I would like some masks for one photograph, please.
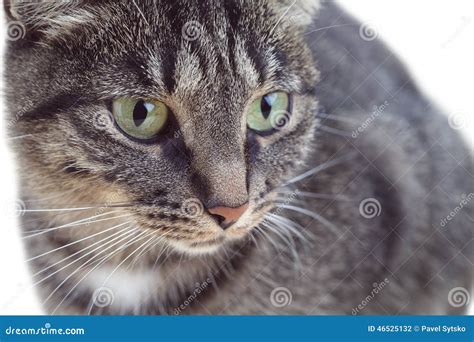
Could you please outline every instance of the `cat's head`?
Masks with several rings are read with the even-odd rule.
[[[231,241],[243,239],[273,206],[275,191],[301,168],[312,145],[317,101],[313,93],[318,74],[304,37],[305,30],[317,8],[317,0],[237,0],[215,1],[211,0],[59,1],[9,1],[9,46],[7,57],[8,106],[11,114],[9,124],[12,134],[24,136],[15,143],[21,162],[23,192],[44,196],[49,192],[69,192],[65,206],[124,204],[122,210],[133,215],[133,220],[142,229],[151,229],[164,236],[164,242],[178,250],[190,253],[210,252]]]

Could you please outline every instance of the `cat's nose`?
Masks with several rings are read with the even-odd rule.
[[[221,206],[208,209],[209,213],[211,213],[218,221],[220,225],[224,230],[228,228],[234,224],[244,213],[248,208],[249,204],[245,203],[244,205],[234,208]]]

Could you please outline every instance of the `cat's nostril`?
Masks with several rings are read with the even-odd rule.
[[[209,213],[218,220],[219,225],[224,229],[228,228],[238,220],[248,208],[248,203],[243,205],[235,208],[227,207],[217,207],[208,209]]]
[[[224,216],[219,215],[215,214],[211,214],[213,218],[215,218],[218,224],[222,226],[223,222],[226,220]]]

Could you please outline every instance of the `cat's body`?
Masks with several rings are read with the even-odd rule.
[[[24,41],[12,43],[8,53],[7,70],[9,101],[15,135],[29,135],[13,143],[20,159],[21,195],[28,209],[86,207],[102,204],[103,208],[61,212],[26,212],[21,219],[35,280],[47,312],[109,314],[442,314],[463,312],[452,303],[452,289],[471,289],[473,273],[473,191],[471,154],[443,116],[418,90],[395,56],[378,41],[363,36],[360,25],[331,2],[321,4],[309,18],[305,17],[313,5],[307,0],[293,6],[283,1],[228,2],[189,1],[178,4],[156,1],[138,2],[144,14],[131,4],[107,1],[93,10],[89,7],[70,27],[60,20],[51,21],[38,39],[53,50]],[[246,163],[250,202],[278,189],[278,199],[255,200],[254,210],[265,210],[269,200],[274,202],[270,218],[243,217],[261,224],[260,233],[250,232],[209,253],[183,253],[178,242],[163,245],[146,231],[129,231],[128,218],[138,226],[151,228],[154,221],[179,228],[158,227],[165,234],[176,234],[177,241],[186,233],[197,237],[206,217],[183,219],[179,209],[185,199],[198,197],[204,202],[223,201],[235,206],[228,194],[238,194],[242,176],[238,171],[241,163]],[[190,121],[191,131],[173,135],[174,142],[163,147],[135,146],[120,137],[115,144],[103,137],[114,129],[84,122],[86,113],[92,121],[104,98],[126,92],[142,96],[166,92],[173,93],[174,111],[204,111],[200,120],[178,118],[182,130]],[[221,127],[241,125],[226,116],[211,116],[212,109],[237,113],[253,86],[266,78],[301,93],[294,100],[293,132],[277,140],[272,137],[251,137],[241,159],[240,136]],[[263,57],[264,35],[282,29],[276,63],[287,64],[281,70]],[[190,51],[178,36],[185,22],[200,20],[201,37],[189,39]],[[277,21],[282,14],[302,10],[304,23]],[[446,224],[442,220],[464,200],[469,203]],[[263,8],[278,11],[269,23],[261,23]],[[321,170],[305,177],[294,178],[321,164]],[[103,259],[133,237],[136,242]],[[197,183],[207,185],[217,196],[209,196]],[[217,233],[203,231],[213,245]],[[119,205],[139,201],[141,209]],[[77,225],[44,231],[83,219]],[[166,19],[155,23],[152,18],[158,12]],[[208,58],[212,51],[229,59]],[[150,43],[153,34],[162,50]],[[150,207],[163,208],[164,212],[152,213]],[[211,32],[223,42],[205,37]],[[233,184],[233,188],[219,189],[221,184]],[[86,222],[94,214],[100,222]],[[110,211],[121,217],[111,220]],[[292,219],[296,225],[274,215]],[[152,35],[145,25],[154,25]],[[170,68],[178,73],[166,76]],[[218,94],[224,94],[221,108]],[[304,40],[306,48],[296,49]],[[297,117],[299,110],[309,114]],[[263,70],[257,77],[254,68]]]

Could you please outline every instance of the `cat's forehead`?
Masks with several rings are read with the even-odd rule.
[[[17,13],[25,23],[29,32],[40,32],[40,42],[53,48],[44,52],[68,67],[56,70],[63,80],[72,79],[88,88],[90,79],[100,84],[94,91],[100,97],[132,95],[143,96],[161,94],[173,94],[179,97],[178,101],[192,105],[189,100],[192,96],[198,102],[212,95],[223,94],[222,98],[242,98],[258,89],[262,92],[274,90],[297,91],[314,85],[315,71],[311,66],[311,56],[301,34],[301,23],[308,21],[308,4],[313,0],[223,0],[180,0],[176,1],[154,0],[104,0],[100,2],[81,0],[54,2],[38,0],[34,2],[19,2]]]
[[[233,94],[251,92],[258,88],[278,89],[296,91],[304,87],[305,79],[300,78],[305,53],[291,28],[283,25],[284,18],[273,1],[203,1],[193,0],[170,2],[149,0],[132,2],[105,2],[98,5],[78,7],[77,12],[71,12],[69,16],[75,16],[73,22],[80,23],[66,30],[62,27],[59,32],[49,32],[50,36],[66,42],[75,55],[77,50],[95,65],[101,65],[101,75],[115,75],[109,86],[124,87],[119,81],[130,84],[130,74],[139,75],[141,80],[149,82],[159,93],[176,94],[188,100],[192,94],[198,99],[211,93],[221,94],[226,90],[232,89]],[[298,76],[291,70],[298,70]]]

